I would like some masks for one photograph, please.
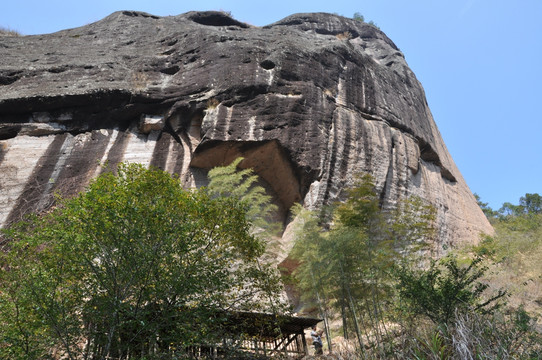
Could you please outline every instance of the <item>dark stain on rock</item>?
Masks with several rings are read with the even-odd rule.
[[[66,161],[60,173],[51,190],[51,194],[56,192],[67,196],[75,194],[83,190],[88,185],[106,150],[112,130],[108,130],[108,134],[104,135],[99,131],[93,131],[83,145],[79,146],[74,146],[69,157]]]
[[[161,132],[159,137],[154,148],[152,157],[150,165],[154,167],[158,168],[162,170],[165,170],[168,157],[169,153],[170,142],[173,141],[172,136],[165,132]]]
[[[6,224],[10,224],[22,219],[24,215],[28,214],[37,210],[45,210],[46,208],[37,209],[44,194],[44,190],[48,183],[60,157],[60,151],[68,135],[64,134],[56,136],[53,141],[37,163],[23,190],[12,209],[7,219]]]

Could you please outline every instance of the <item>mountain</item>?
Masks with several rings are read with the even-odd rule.
[[[140,162],[180,174],[186,187],[205,185],[210,167],[227,164],[240,155],[246,158],[240,166],[254,169],[280,209],[277,216],[287,228],[290,208],[296,201],[311,209],[343,199],[356,173],[367,172],[374,176],[383,208],[393,208],[399,200],[413,194],[427,200],[437,208],[438,248],[477,242],[480,232],[494,232],[448,152],[429,109],[423,89],[395,44],[377,27],[355,20],[324,13],[296,14],[262,28],[242,23],[221,12],[190,12],[176,16],[160,17],[136,11],[121,11],[98,22],[51,34],[0,38],[0,226],[5,226],[27,212],[45,210],[52,204],[55,191],[68,196],[81,190],[104,169],[105,162],[113,166],[121,161]],[[286,254],[290,245],[287,230],[283,237]]]

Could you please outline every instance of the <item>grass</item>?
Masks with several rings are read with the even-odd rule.
[[[542,213],[520,216],[508,216],[504,218],[494,218],[490,220],[496,231],[495,237],[485,237],[478,246],[463,251],[470,252],[486,257],[491,264],[486,280],[495,288],[505,288],[509,293],[508,306],[513,309],[523,308],[530,314],[538,318],[537,325],[542,326],[542,268],[539,263],[542,256]]]
[[[217,108],[219,104],[220,104],[218,100],[214,98],[212,98],[207,101],[207,110],[211,110]]]
[[[0,27],[0,36],[20,36],[23,35],[19,32],[15,30],[1,26]]]
[[[130,83],[131,87],[137,92],[141,92],[147,88],[149,81],[147,73],[140,71],[136,71],[131,74]]]
[[[336,37],[340,40],[347,40],[352,39],[352,34],[350,32],[346,31],[345,32],[337,34]]]

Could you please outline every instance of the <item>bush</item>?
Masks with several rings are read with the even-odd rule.
[[[353,19],[361,22],[364,22],[364,17],[361,13],[357,12],[355,12],[353,16]]]
[[[449,325],[453,319],[456,312],[470,309],[490,313],[502,304],[498,300],[507,294],[501,290],[490,298],[483,299],[482,294],[490,286],[479,281],[488,268],[481,265],[482,259],[476,258],[466,267],[460,267],[456,257],[451,256],[438,261],[432,261],[428,269],[424,270],[414,270],[407,266],[398,267],[396,271],[396,277],[398,281],[397,288],[400,296],[413,314],[426,316],[437,325]]]
[[[0,26],[0,36],[21,36],[21,33],[15,30],[14,30]]]

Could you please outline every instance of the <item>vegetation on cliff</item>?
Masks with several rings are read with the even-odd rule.
[[[15,30],[9,28],[3,27],[5,26],[0,26],[0,36],[21,36],[21,33]]]

